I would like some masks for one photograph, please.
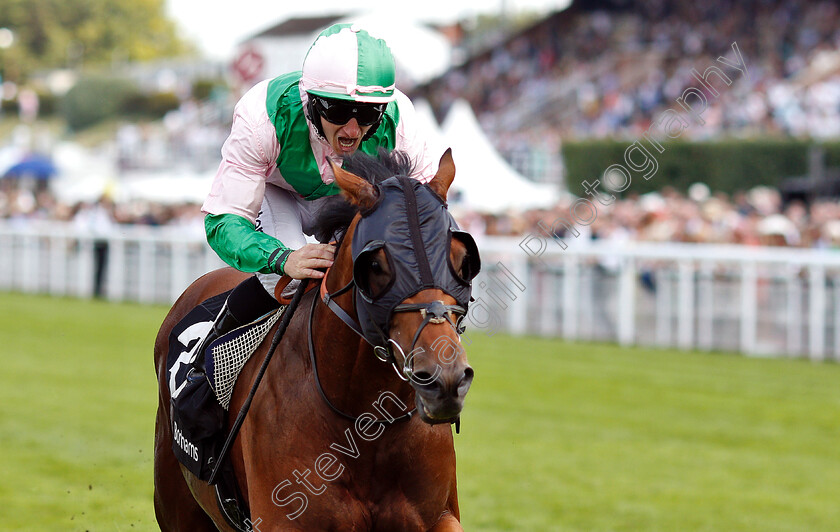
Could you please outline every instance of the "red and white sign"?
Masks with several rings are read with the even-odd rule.
[[[240,52],[235,58],[232,63],[232,70],[237,79],[244,84],[250,84],[262,79],[265,60],[262,54],[254,46],[248,46],[240,51]]]

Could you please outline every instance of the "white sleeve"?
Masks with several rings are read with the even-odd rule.
[[[202,207],[203,212],[213,214],[237,214],[255,223],[262,203],[267,178],[275,169],[280,149],[274,128],[267,115],[265,102],[268,81],[258,84],[246,93],[235,107],[231,132],[222,148],[222,159],[212,184],[211,190]]]
[[[437,171],[440,157],[444,151],[443,147],[437,145],[437,141],[432,134],[419,120],[413,104],[402,92],[396,90],[399,113],[399,122],[397,126],[395,149],[404,151],[408,154],[415,166],[415,172],[410,176],[425,183],[430,181]]]

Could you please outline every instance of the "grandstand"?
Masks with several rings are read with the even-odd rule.
[[[639,138],[648,128],[653,117],[672,105],[686,87],[697,84],[690,71],[732,54],[731,46],[736,41],[749,69],[749,76],[736,80],[711,107],[705,125],[688,133],[692,139],[723,135],[784,135],[829,138],[840,135],[840,10],[835,2],[819,1],[768,0],[692,2],[576,0],[571,6],[521,30],[418,89],[415,95],[427,98],[441,116],[456,97],[468,99],[488,132],[502,143],[505,136],[551,132],[560,134],[563,139],[601,137]]]

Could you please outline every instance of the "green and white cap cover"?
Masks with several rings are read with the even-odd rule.
[[[365,30],[353,24],[336,24],[322,31],[309,50],[303,64],[301,83],[305,91],[313,95],[336,99],[369,103],[386,103],[395,100],[395,63],[391,52],[384,40],[372,36]]]

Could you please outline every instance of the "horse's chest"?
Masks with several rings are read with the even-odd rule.
[[[415,500],[394,484],[387,493],[378,493],[375,498],[369,494],[359,493],[357,489],[339,485],[333,485],[330,493],[324,492],[324,496],[316,500],[311,500],[311,504],[300,524],[307,530],[366,531],[374,532],[413,531],[427,531],[439,516],[445,503],[445,498],[422,500]]]
[[[384,437],[381,441],[367,441],[351,429],[343,433],[309,443],[315,451],[286,462],[287,475],[272,491],[273,510],[279,509],[285,517],[304,529],[333,530],[400,531],[428,530],[445,509],[454,485],[454,450],[441,445],[443,439],[424,431],[419,439],[397,442]]]

